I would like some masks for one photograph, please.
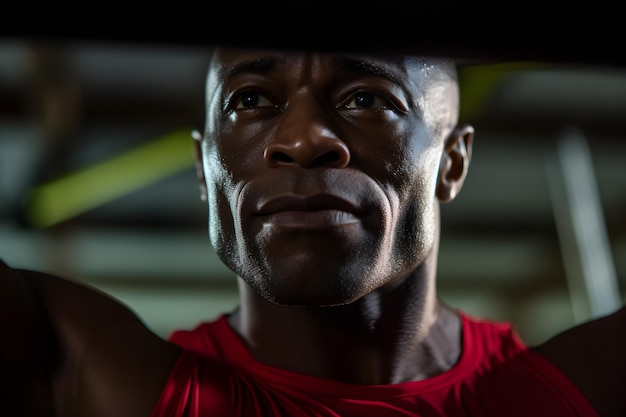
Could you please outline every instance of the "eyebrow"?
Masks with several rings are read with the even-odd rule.
[[[385,62],[375,62],[361,57],[341,56],[337,56],[332,59],[332,64],[341,70],[384,78],[396,84],[401,84],[402,72],[400,69],[404,68],[398,59],[388,58],[389,64]]]
[[[403,58],[395,56],[381,56],[378,60],[374,61],[362,56],[357,56],[341,55],[333,58],[332,64],[338,68],[356,74],[368,75],[385,79],[400,87],[406,95],[410,108],[415,101],[414,96],[414,92],[409,88],[407,76],[407,68]]]
[[[332,58],[331,64],[338,70],[384,78],[392,82],[399,84],[402,77],[402,73],[401,69],[404,68],[400,59],[387,58],[388,64],[385,62],[373,62],[362,57],[355,57],[339,55]],[[272,55],[267,55],[254,60],[242,62],[235,65],[226,67],[222,69],[222,78],[228,80],[243,74],[265,74],[270,72],[279,66],[279,57]]]
[[[274,56],[264,56],[254,60],[242,62],[236,65],[226,67],[222,69],[221,73],[222,79],[228,80],[243,74],[247,74],[251,73],[256,74],[263,74],[271,71],[277,67],[278,58]]]

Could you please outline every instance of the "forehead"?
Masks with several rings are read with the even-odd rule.
[[[440,72],[445,66],[439,61],[422,57],[393,55],[372,55],[308,52],[226,48],[217,48],[212,58],[209,75],[215,80],[227,81],[240,75],[252,73],[259,74],[270,74],[274,72],[299,71],[306,69],[310,71],[321,71],[326,70],[333,74],[346,74],[365,75],[381,77],[400,84],[404,84],[409,82],[421,84],[427,80],[431,74]]]

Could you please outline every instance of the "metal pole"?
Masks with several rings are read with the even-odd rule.
[[[616,274],[613,261],[592,161],[587,143],[582,133],[577,129],[570,128],[564,131],[557,145],[556,154],[556,164],[549,165],[550,171],[550,186],[554,213],[570,291],[572,298],[575,321],[580,321],[605,315],[617,310],[621,304]],[[585,302],[587,311],[580,305],[580,301]]]

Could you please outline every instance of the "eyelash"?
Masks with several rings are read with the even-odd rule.
[[[264,107],[278,107],[273,101],[265,95],[258,92],[254,90],[244,90],[236,95],[231,99],[232,105],[233,110],[247,110]],[[248,107],[243,104],[243,100],[254,96],[256,103]],[[259,100],[268,102],[268,104],[259,106],[258,102]]]
[[[397,111],[398,109],[391,99],[384,94],[367,90],[360,90],[352,93],[348,99],[338,106],[339,108],[348,109],[359,109],[363,110],[367,109],[382,110],[388,110]],[[358,107],[357,100],[361,99],[368,99],[373,102],[368,103],[368,107]],[[354,102],[354,107],[349,107]]]
[[[393,102],[393,100],[389,98],[384,94],[367,90],[359,90],[350,94],[349,98],[337,105],[337,109],[354,110],[385,110],[398,111],[399,109]],[[280,108],[281,106],[277,105],[274,100],[263,94],[255,90],[244,90],[232,96],[228,107],[235,111],[240,110],[253,110],[263,108]],[[372,101],[366,105],[371,107],[358,107],[357,100],[365,98]],[[252,99],[252,103],[244,104],[246,99]]]

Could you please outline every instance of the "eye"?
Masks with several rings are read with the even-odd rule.
[[[235,109],[251,109],[263,107],[276,107],[276,105],[269,99],[263,95],[255,91],[245,91],[237,96],[234,101],[235,105]]]
[[[345,103],[342,107],[346,109],[393,109],[394,107],[387,99],[378,94],[366,91],[360,91],[353,95],[351,99]]]

